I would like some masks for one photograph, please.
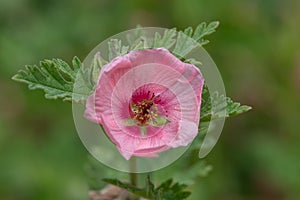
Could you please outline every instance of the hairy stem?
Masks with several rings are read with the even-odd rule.
[[[137,186],[138,182],[137,184],[137,179],[136,166],[137,168],[136,163],[136,159],[137,158],[133,157],[129,160],[129,163],[130,167],[129,165],[130,171],[129,175],[130,177],[130,182],[133,186]]]

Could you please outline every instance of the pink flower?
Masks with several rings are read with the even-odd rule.
[[[103,67],[94,93],[88,97],[86,105],[85,117],[92,121],[102,125],[107,135],[116,146],[125,159],[129,160],[131,156],[152,157],[158,156],[157,153],[168,149],[189,145],[197,135],[200,115],[201,97],[202,89],[204,81],[200,71],[193,65],[182,62],[173,55],[168,50],[161,48],[156,49],[132,51],[124,56],[119,56]]]

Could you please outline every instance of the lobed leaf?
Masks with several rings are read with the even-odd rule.
[[[121,188],[125,189],[130,192],[139,196],[147,197],[146,193],[144,189],[141,189],[128,183],[123,182],[117,179],[109,179],[105,178],[107,179],[102,179],[103,181],[107,183],[112,184]]]
[[[251,107],[246,105],[242,105],[238,102],[234,102],[231,98],[220,95],[216,92],[212,94],[210,94],[208,89],[206,85],[205,85],[202,92],[202,97],[201,110],[200,119],[201,123],[208,122],[215,119],[223,117],[230,117],[241,114],[248,111],[252,109]],[[202,128],[207,128],[207,126],[202,126]]]
[[[214,21],[208,24],[205,22],[203,22],[197,26],[192,37],[192,38],[198,42],[202,45],[204,45],[208,43],[209,41],[204,39],[204,37],[211,34],[215,32],[217,27],[219,26],[219,22],[218,21]]]
[[[168,49],[170,49],[176,42],[176,28],[172,28],[174,29],[169,29],[164,32],[163,36],[162,36],[157,32],[155,33],[154,42],[154,46],[152,47],[157,48],[162,47]]]
[[[59,59],[45,60],[38,65],[27,65],[24,70],[20,70],[13,78],[14,80],[27,83],[30,89],[40,89],[44,90],[46,99],[56,99],[60,98],[66,101],[71,101],[80,102],[85,99],[93,91],[100,73],[101,67],[107,63],[100,55],[100,53],[97,53],[91,67],[87,68],[83,68],[81,61],[76,57],[72,60],[72,67],[65,62]],[[175,45],[173,54],[182,56],[190,52],[198,42],[202,45],[207,43],[204,37],[214,32],[220,23],[216,21],[208,24],[204,22],[198,25],[194,31],[190,26],[184,30],[177,33],[175,28],[166,30],[162,36],[157,32],[152,42],[140,27],[136,28],[135,34],[127,36],[129,46],[123,46],[121,40],[113,39],[108,42],[109,56],[109,60],[125,54],[130,50],[143,49],[153,47],[163,47],[169,49]],[[226,109],[226,117],[237,115],[252,109],[248,106],[242,105],[236,102],[233,102],[230,98],[221,96],[217,94],[209,94],[208,89],[204,87],[202,95],[201,116],[202,127],[200,127],[203,131],[208,127],[203,123],[222,116],[219,114]],[[201,65],[201,62],[194,59],[190,59],[185,61],[197,65]],[[76,91],[72,91],[76,80]],[[164,124],[167,122],[163,121],[160,123]]]
[[[45,97],[49,99],[54,99],[61,98],[64,100],[70,100],[72,97],[74,80],[78,70],[77,65],[72,68],[65,62],[59,59],[53,59],[51,60],[46,60],[42,61],[39,65],[27,65],[24,70],[20,70],[17,74],[12,77],[13,80],[26,83],[28,84],[29,89],[41,89],[45,91]]]
[[[174,53],[182,57],[187,54],[198,45],[196,44],[198,43],[202,46],[210,42],[204,38],[206,36],[211,34],[216,31],[216,29],[219,25],[219,21],[215,21],[208,24],[205,22],[203,22],[197,26],[195,30],[194,30],[190,27],[187,28],[183,31],[179,31],[177,35],[177,39],[176,44],[174,51]],[[190,39],[192,38],[193,40]]]
[[[72,67],[62,60],[58,59],[47,60],[41,61],[39,65],[29,65],[25,66],[25,69],[21,70],[15,75],[11,79],[28,84],[29,89],[42,89],[45,93],[45,98],[50,99],[57,99],[59,98],[65,101],[71,101],[73,98],[73,101],[78,102],[86,98],[90,94],[86,91],[92,91],[92,84],[93,84],[88,76],[89,74],[88,70],[83,70],[81,61],[75,56],[72,61]],[[82,78],[82,85],[83,90],[73,91],[73,89],[76,78]]]
[[[128,52],[129,46],[122,46],[122,41],[117,39],[111,39],[108,43],[109,57],[109,61],[113,60],[116,57],[126,54]]]
[[[150,180],[150,176],[148,175],[146,179],[146,186],[143,188],[139,188],[128,183],[125,183],[117,179],[103,179],[104,182],[112,184],[124,189],[125,189],[134,194],[140,197],[143,197],[148,199],[159,200],[182,200],[187,198],[191,193],[185,190],[188,186],[184,184],[174,183],[172,179],[170,179],[162,183],[157,187],[155,187],[154,183]]]

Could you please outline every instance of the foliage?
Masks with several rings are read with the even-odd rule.
[[[42,61],[39,65],[29,65],[25,66],[25,70],[20,70],[14,77],[13,75],[13,80],[22,82],[27,83],[30,89],[41,89],[45,91],[45,98],[54,99],[61,98],[64,100],[68,100],[72,99],[73,87],[77,74],[81,67],[81,63],[77,57],[74,57],[73,62],[73,67],[71,67],[65,62],[59,59],[46,60]]]
[[[241,105],[241,104],[237,102],[233,102],[231,98],[220,95],[216,92],[212,94],[210,94],[208,89],[206,85],[205,85],[203,89],[202,96],[201,112],[200,117],[201,123],[204,122],[209,122],[210,120],[214,120],[223,117],[230,117],[241,114],[250,110],[251,110],[251,107],[246,105]]]
[[[149,38],[145,32],[138,26],[133,34],[127,36],[127,41],[130,46],[123,46],[121,41],[116,39],[112,39],[108,42],[109,50],[109,61],[116,57],[127,53],[133,50],[153,48],[165,48],[170,50],[176,55],[180,58],[184,56],[199,44],[202,46],[207,44],[210,42],[204,38],[208,35],[214,33],[219,24],[218,20],[208,24],[205,22],[203,22],[197,26],[194,31],[191,26],[187,28],[182,31],[177,32],[176,28],[169,29],[164,31],[162,35],[158,32],[155,32],[154,38]],[[186,62],[195,62],[195,60],[191,59]],[[171,49],[174,48],[174,50]]]
[[[188,199],[192,200],[205,199],[230,199],[234,198],[247,199],[300,199],[299,158],[300,133],[299,118],[299,63],[299,35],[300,1],[289,0],[285,1],[199,1],[191,0],[157,1],[76,1],[56,0],[46,1],[28,0],[23,0],[1,1],[0,58],[0,111],[0,156],[1,160],[0,171],[0,199],[29,199],[33,200],[74,199],[86,199],[87,193],[86,183],[87,179],[82,167],[88,154],[75,132],[70,105],[57,101],[48,101],[40,97],[44,91],[29,91],[23,86],[13,82],[9,78],[25,63],[33,63],[44,58],[58,57],[69,62],[75,54],[80,58],[84,58],[94,44],[137,23],[147,26],[171,27],[175,26],[184,27],[189,23],[195,27],[200,20],[220,19],[222,26],[217,34],[206,37],[215,43],[208,45],[207,49],[217,63],[222,66],[223,79],[227,86],[227,93],[234,99],[254,106],[256,111],[226,122],[222,139],[207,159],[214,167],[213,175],[206,178],[199,178],[188,188],[193,193]],[[161,175],[161,179],[157,181],[157,171],[154,177],[156,182],[166,179],[175,175],[176,167],[172,163],[172,173],[167,170]],[[116,171],[103,166],[101,175],[111,178]],[[183,167],[177,169],[184,174],[188,169]],[[126,180],[126,173],[123,178],[117,177],[122,180]],[[174,181],[181,180],[174,177]],[[96,162],[96,166],[102,163]]]
[[[154,39],[154,43],[153,47],[155,48],[162,47],[168,49],[170,49],[176,42],[176,38],[175,40],[176,34],[176,28],[172,28],[174,29],[169,29],[164,32],[163,36],[156,32],[155,35]]]
[[[109,59],[110,61],[114,58],[118,56],[124,55],[124,54],[128,52],[129,48],[128,46],[122,46],[122,42],[121,41],[116,39],[113,39],[108,42],[109,55]]]
[[[13,80],[26,83],[28,84],[29,89],[40,89],[44,90],[45,94],[45,98],[50,99],[61,99],[65,101],[69,101],[80,102],[84,101],[92,91],[98,78],[99,73],[101,68],[106,62],[100,55],[101,54],[96,54],[93,61],[92,67],[88,68],[85,68],[79,59],[80,58],[74,57],[72,61],[72,67],[65,62],[60,59],[56,59],[48,60],[41,61],[39,65],[26,65],[24,70],[20,70],[17,74],[12,77]],[[74,90],[74,86],[75,82],[82,85],[75,87],[79,89]]]
[[[27,83],[30,89],[42,89],[45,93],[45,98],[52,99],[56,99],[60,98],[66,101],[82,102],[91,93],[94,87],[101,68],[107,62],[97,53],[94,59],[93,66],[89,68],[84,67],[80,60],[75,56],[72,62],[72,66],[70,66],[65,62],[59,59],[45,60],[38,65],[27,65],[24,70],[20,70],[13,78],[14,80]],[[153,47],[153,48],[162,47],[169,49],[175,44],[174,54],[183,55],[193,48],[194,44],[191,44],[191,37],[202,45],[207,44],[207,40],[204,40],[204,37],[214,32],[218,26],[219,22],[212,22],[207,25],[205,21],[197,26],[194,32],[190,26],[183,31],[179,31],[176,40],[176,28],[166,30],[162,37],[159,33],[155,33],[154,41],[152,42],[148,39],[143,31],[138,27],[134,35],[128,35],[127,38],[130,46],[123,46],[122,41],[115,39],[111,39],[108,43],[108,48],[109,52],[108,59],[110,61],[114,58],[125,54],[130,50],[141,49]],[[186,61],[192,63],[199,62],[192,59]],[[73,90],[75,82],[81,86],[76,85],[77,91]]]
[[[203,38],[206,36],[214,32],[217,27],[218,27],[219,23],[220,22],[215,21],[208,24],[208,25],[204,22],[198,25],[194,32],[191,27],[186,28],[184,31],[179,31],[177,38],[177,42],[174,51],[174,53],[181,56],[182,57],[190,52],[197,44],[198,43],[202,46],[209,43],[209,41]],[[192,38],[193,40],[189,39]]]
[[[182,200],[187,198],[190,194],[190,192],[185,191],[187,185],[183,184],[176,183],[171,179],[168,180],[163,182],[157,187],[155,187],[154,183],[150,180],[150,176],[148,175],[146,179],[146,187],[144,188],[140,188],[127,183],[125,183],[117,179],[104,179],[102,180],[106,182],[117,186],[127,190],[136,195],[142,197],[149,199],[158,200]]]
[[[27,83],[30,89],[40,89],[44,90],[46,99],[56,99],[60,98],[65,101],[72,101],[82,103],[93,90],[96,84],[101,68],[109,61],[113,60],[115,57],[123,55],[132,50],[141,49],[163,47],[170,50],[173,49],[172,53],[180,58],[189,53],[192,49],[198,45],[204,45],[210,42],[204,38],[215,31],[219,24],[218,22],[212,22],[208,24],[204,23],[199,24],[194,31],[190,26],[182,31],[176,32],[175,28],[167,30],[161,35],[156,32],[153,39],[148,39],[141,29],[137,28],[135,34],[128,37],[129,46],[123,46],[121,40],[113,39],[108,42],[108,48],[109,52],[107,61],[101,57],[100,53],[96,53],[91,67],[85,67],[77,57],[73,57],[72,66],[59,59],[46,60],[37,65],[26,66],[24,70],[19,71],[13,78],[14,80]],[[243,113],[251,109],[249,106],[240,105],[240,103],[234,102],[229,98],[221,95],[215,92],[211,94],[205,85],[202,95],[201,120],[199,131],[201,133],[205,133],[210,121],[223,117],[229,117]],[[160,200],[185,199],[192,193],[185,191],[186,185],[175,182],[171,179],[165,181],[156,187],[148,175],[146,179],[146,188],[140,188],[118,180],[119,179],[103,179],[105,182],[116,185],[129,191],[136,195],[146,198]],[[190,171],[186,175],[190,181],[200,176],[205,176],[212,168],[200,162],[193,162],[188,166],[184,166]],[[194,64],[199,64],[200,62],[193,59],[189,59],[184,61]],[[158,125],[168,123],[162,119],[158,123]]]

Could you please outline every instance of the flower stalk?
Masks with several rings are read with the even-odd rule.
[[[130,181],[131,185],[135,186],[139,185],[138,184],[136,169],[137,165],[136,161],[136,157],[133,156],[129,161],[129,167],[130,171],[129,175],[130,177]]]

